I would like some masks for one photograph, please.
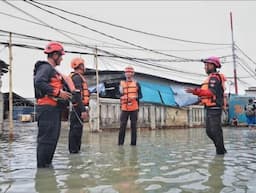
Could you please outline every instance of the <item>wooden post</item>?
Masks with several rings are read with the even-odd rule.
[[[10,31],[9,38],[9,139],[12,140],[13,140],[13,94],[12,89],[13,91],[12,86],[12,62],[13,58],[12,53],[12,34]]]
[[[96,75],[96,89],[97,95],[95,96],[97,96],[96,100],[97,110],[97,131],[99,132],[101,131],[100,126],[100,107],[99,102],[100,104],[99,99],[99,80],[98,67],[97,52],[97,48],[95,48],[94,63],[95,63]]]

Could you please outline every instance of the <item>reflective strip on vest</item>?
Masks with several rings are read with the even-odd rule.
[[[121,81],[120,84],[123,93],[122,94],[122,98],[126,98],[124,99],[120,99],[121,107],[122,110],[125,111],[134,111],[139,109],[137,98],[138,98],[138,90],[137,83],[134,81]]]

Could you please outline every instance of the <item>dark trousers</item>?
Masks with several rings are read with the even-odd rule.
[[[69,139],[69,152],[72,153],[78,153],[80,151],[81,145],[81,140],[83,132],[83,125],[80,123],[81,119],[79,121],[78,116],[80,119],[81,115],[81,111],[79,111],[76,107],[71,113],[70,118],[70,122]]]
[[[38,126],[37,147],[37,167],[40,168],[48,167],[51,165],[52,161],[56,148],[60,133],[61,123],[61,110],[60,108],[47,105],[43,105],[41,106],[37,106]]]
[[[131,125],[131,145],[136,145],[137,135],[137,124],[138,110],[134,111],[123,111],[121,112],[120,121],[120,128],[119,132],[118,145],[122,145],[124,144],[125,134],[126,129],[127,125],[128,118],[130,117]]]
[[[220,109],[206,109],[206,132],[208,136],[213,142],[216,148],[216,153],[218,154],[222,154],[226,153],[226,150],[224,146],[223,133],[221,124],[221,120],[222,110]]]

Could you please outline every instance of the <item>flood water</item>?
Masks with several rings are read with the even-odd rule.
[[[226,193],[234,192],[239,193],[256,193],[256,130],[250,130],[246,128],[224,128],[224,135],[226,147],[228,153],[224,156],[216,156],[214,147],[202,128],[192,129],[150,130],[142,130],[138,132],[138,139],[136,147],[130,146],[130,131],[128,131],[126,136],[125,145],[121,147],[117,146],[117,140],[118,132],[84,133],[82,149],[81,153],[77,155],[69,155],[67,143],[68,137],[68,128],[63,128],[53,162],[53,169],[36,169],[36,137],[37,131],[35,123],[29,123],[25,124],[20,124],[15,127],[15,140],[10,144],[6,133],[0,137],[0,193],[32,193],[36,192],[41,193],[182,193],[190,192],[217,193],[219,192]]]

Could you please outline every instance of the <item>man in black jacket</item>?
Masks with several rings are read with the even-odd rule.
[[[62,57],[65,53],[63,47],[60,43],[56,42],[51,42],[45,47],[44,53],[47,54],[47,61],[37,61],[34,68],[34,81],[35,97],[37,101],[38,130],[37,143],[37,167],[42,168],[51,167],[52,161],[59,137],[60,133],[61,123],[61,110],[60,101],[66,101],[71,98],[71,94],[64,90],[64,81],[62,75],[55,70],[56,66],[61,65]]]

